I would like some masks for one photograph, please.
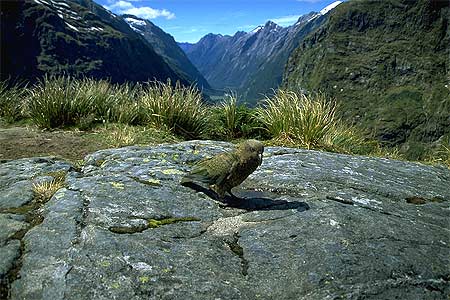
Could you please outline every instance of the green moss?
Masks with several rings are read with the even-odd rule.
[[[138,278],[140,282],[144,284],[145,283],[149,282],[150,278],[147,276],[141,276]]]
[[[199,218],[191,217],[183,217],[181,218],[172,218],[152,219],[148,219],[148,227],[151,228],[157,228],[161,226],[177,223],[182,222],[187,222],[200,221],[200,219]]]
[[[130,177],[137,182],[147,185],[151,186],[155,186],[156,187],[161,186],[161,184],[160,180],[151,178],[146,180],[141,179],[137,177]]]

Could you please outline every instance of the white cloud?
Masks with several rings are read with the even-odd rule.
[[[154,19],[160,17],[164,17],[167,19],[171,19],[175,18],[175,14],[165,9],[160,10],[158,9],[154,9],[150,7],[140,7],[138,8],[134,7],[132,8],[127,9],[122,13],[130,14],[146,19]]]
[[[127,9],[134,8],[134,6],[129,2],[120,0],[115,2],[110,5],[104,7],[112,11],[122,11]]]
[[[273,22],[281,26],[288,26],[293,24],[298,20],[301,15],[290,15],[281,17],[273,19],[272,20]]]
[[[120,14],[130,14],[146,19],[154,19],[160,17],[164,17],[167,19],[171,19],[175,18],[175,14],[165,9],[156,9],[149,7],[137,7],[128,1],[132,1],[134,0],[122,1],[124,0],[114,1],[111,5],[105,5],[104,7],[109,10],[115,13]]]

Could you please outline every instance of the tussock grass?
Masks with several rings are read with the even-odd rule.
[[[30,91],[31,95],[26,104],[27,112],[36,125],[43,128],[53,128],[76,125],[83,116],[90,116],[92,109],[92,105],[91,98],[79,86],[79,82],[68,77],[59,77],[55,78],[45,77]]]
[[[8,81],[0,81],[0,118],[8,123],[12,123],[24,118],[23,111],[23,101],[27,94],[26,88],[22,87],[18,84],[11,85]]]
[[[46,181],[39,183],[33,183],[33,190],[35,197],[36,201],[41,202],[47,202],[57,191],[65,186],[66,173],[62,171],[47,174],[50,175],[54,178],[50,181]]]
[[[448,135],[442,138],[437,146],[434,150],[429,153],[428,157],[426,157],[425,162],[427,162],[433,164],[437,164],[444,165],[450,168],[450,136]]]
[[[174,87],[169,80],[167,83],[153,82],[143,88],[141,99],[141,108],[145,113],[146,121],[153,126],[169,128],[173,133],[181,135],[187,138],[200,138],[205,132],[206,126],[207,112],[202,100],[201,94],[196,87],[182,87],[178,81]]]
[[[76,126],[83,130],[91,128],[95,123],[114,122],[126,124],[137,124],[143,121],[140,112],[138,97],[142,89],[140,85],[122,84],[124,85],[113,85],[109,82],[104,80],[95,80],[87,78],[83,79],[75,79],[63,76],[61,77],[44,77],[31,91],[31,96],[26,106],[27,112],[36,125],[43,128],[54,128],[72,126]]]
[[[327,100],[324,94],[315,94],[310,96],[292,91],[279,89],[272,98],[267,98],[261,107],[256,110],[256,116],[266,129],[272,138],[269,144],[275,145],[299,147],[351,154],[369,154],[379,147],[377,142],[367,140],[362,132],[354,126],[347,125],[337,117],[337,106],[335,101]]]
[[[235,94],[229,94],[218,104],[208,108],[209,112],[208,125],[208,138],[229,140],[250,138],[265,139],[267,135],[255,116],[254,110],[247,107],[243,104],[238,104],[237,97]]]
[[[31,88],[0,82],[0,119],[9,122],[14,122],[28,116],[38,127],[50,129],[65,127],[90,131],[89,137],[97,145],[104,147],[118,147],[136,144],[154,144],[164,142],[177,142],[179,136],[185,139],[202,138],[234,141],[239,139],[254,138],[265,140],[266,145],[289,146],[352,154],[359,154],[398,159],[404,159],[399,149],[381,147],[378,142],[367,137],[365,133],[355,127],[347,125],[337,117],[338,109],[335,102],[328,99],[322,94],[307,96],[302,93],[280,89],[271,97],[266,99],[258,109],[252,109],[238,103],[237,96],[233,93],[217,105],[206,106],[203,102],[201,93],[194,87],[184,87],[178,84],[155,82],[143,84],[127,84],[115,85],[106,80],[78,79],[64,77],[45,77]],[[450,146],[449,139],[444,139],[429,153],[425,161],[450,166]],[[42,186],[39,190],[50,190],[51,186]]]
[[[228,95],[225,100],[221,103],[221,107],[223,112],[224,120],[224,128],[226,133],[230,138],[234,137],[238,128],[239,122],[237,99],[235,95]]]

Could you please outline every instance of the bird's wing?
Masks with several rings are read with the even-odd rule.
[[[213,184],[217,184],[223,182],[224,179],[228,177],[233,167],[237,160],[234,153],[223,153],[213,157],[202,160],[196,164],[193,168],[188,174],[183,177],[182,181],[186,182],[189,181],[199,181],[204,183]]]

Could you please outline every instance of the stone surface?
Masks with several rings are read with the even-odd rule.
[[[231,144],[219,142],[193,141],[178,144],[149,147],[136,147],[99,151],[87,157],[82,172],[69,171],[67,178],[67,187],[59,190],[40,210],[44,221],[29,230],[21,240],[19,276],[6,288],[11,299],[334,299],[446,299],[450,293],[450,228],[449,224],[450,174],[449,169],[406,162],[284,148],[267,148],[262,166],[240,186],[234,189],[235,194],[243,198],[240,202],[227,197],[223,203],[213,200],[209,191],[199,186],[184,187],[179,184],[180,177],[199,159],[230,149]],[[8,161],[11,168],[17,163],[43,176],[36,161]],[[2,173],[2,191],[16,182]],[[11,219],[11,224],[19,220]]]
[[[53,172],[62,171],[67,172],[71,167],[71,165],[65,162],[49,157],[45,158],[28,158],[0,163],[0,209],[17,208],[29,203],[33,200],[33,184],[35,179],[41,181],[39,177],[42,176],[47,177],[46,175]]]

